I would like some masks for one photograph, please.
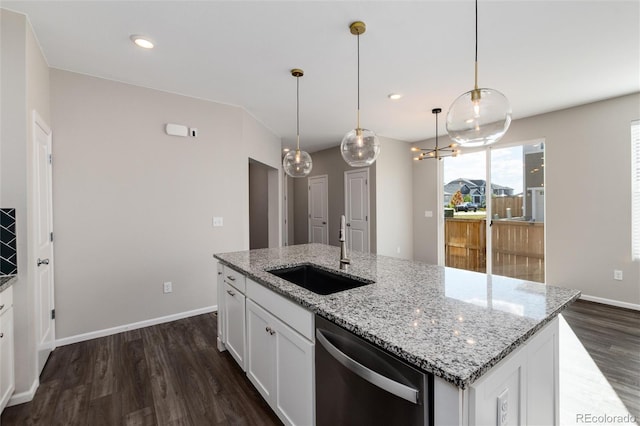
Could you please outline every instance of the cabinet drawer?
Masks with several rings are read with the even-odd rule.
[[[314,317],[312,313],[295,303],[250,279],[247,279],[246,288],[246,296],[251,299],[302,335],[311,341],[314,341]]]
[[[13,287],[9,287],[2,292],[0,294],[0,315],[1,315],[8,311],[11,307],[13,303]]]
[[[238,272],[227,266],[224,266],[224,270],[223,273],[224,277],[224,281],[234,287],[242,293],[246,293],[246,286],[245,277],[242,273]]]

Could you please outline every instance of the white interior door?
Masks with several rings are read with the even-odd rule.
[[[34,174],[34,237],[35,257],[34,261],[36,282],[36,314],[38,375],[42,370],[49,355],[54,348],[55,343],[54,287],[53,261],[52,204],[52,177],[51,154],[52,132],[35,110],[33,114]]]
[[[309,222],[309,242],[327,244],[329,240],[328,235],[328,175],[322,175],[320,176],[312,177],[308,179],[308,189],[309,193],[308,200]]]
[[[354,250],[367,253],[370,251],[369,236],[369,188],[368,184],[369,176],[369,168],[349,171],[345,171],[345,212],[347,227],[347,246],[349,250]]]

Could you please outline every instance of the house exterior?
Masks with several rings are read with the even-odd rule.
[[[463,196],[469,195],[471,202],[475,203],[482,207],[486,206],[486,181],[482,179],[476,179],[458,178],[444,185],[444,203],[445,205],[449,204],[452,196],[459,190]],[[498,197],[507,196],[513,196],[513,188],[508,187],[492,183],[491,186],[493,195]]]

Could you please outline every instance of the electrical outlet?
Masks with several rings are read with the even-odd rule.
[[[215,227],[222,227],[223,225],[223,217],[213,217],[212,226]]]
[[[164,282],[163,285],[163,291],[165,294],[173,292],[172,291],[172,282]]]
[[[424,216],[429,218],[432,217],[433,217],[433,211],[425,211],[424,214]]]
[[[614,280],[617,280],[622,281],[623,279],[623,271],[621,270],[614,270]]]
[[[498,396],[497,401],[497,426],[508,426],[508,387]]]

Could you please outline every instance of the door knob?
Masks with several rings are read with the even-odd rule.
[[[349,227],[351,226],[350,223],[347,223],[346,226]]]
[[[325,221],[323,221],[322,224],[325,225],[328,223]]]
[[[38,267],[42,265],[48,265],[49,263],[49,259],[42,259],[38,258],[37,263],[37,265]]]

